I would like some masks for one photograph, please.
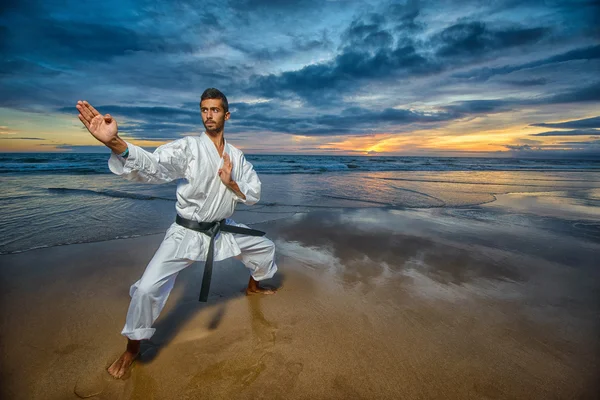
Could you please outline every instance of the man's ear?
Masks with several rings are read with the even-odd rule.
[[[223,119],[228,120],[230,117],[230,113],[228,110],[225,114],[225,118]]]

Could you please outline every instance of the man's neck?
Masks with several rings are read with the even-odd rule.
[[[224,131],[214,133],[206,132],[207,136],[211,139],[220,155],[222,155],[222,153],[224,146]]]

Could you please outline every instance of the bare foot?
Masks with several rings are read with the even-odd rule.
[[[245,292],[247,296],[248,295],[259,294],[264,294],[268,295],[270,294],[274,294],[278,291],[274,289],[261,288],[253,289],[251,289],[247,288]]]
[[[258,281],[254,280],[251,276],[250,279],[248,286],[245,291],[246,295],[261,294],[269,295],[270,294],[274,294],[276,293],[276,289],[272,289],[264,288],[260,287]]]
[[[110,375],[117,379],[122,378],[129,370],[134,361],[139,354],[140,350],[140,341],[133,340],[129,339],[128,341],[127,350],[115,361],[111,365],[107,370]]]

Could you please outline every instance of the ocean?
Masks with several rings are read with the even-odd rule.
[[[513,193],[559,198],[584,212],[564,217],[573,221],[573,230],[583,226],[585,237],[600,241],[600,160],[557,160],[498,158],[346,156],[266,155],[246,155],[261,178],[263,185],[262,201],[251,207],[240,205],[233,218],[240,222],[254,224],[284,218],[324,208],[358,208],[373,207],[393,209],[443,208],[464,211],[494,202],[498,195]],[[37,248],[148,235],[164,232],[174,219],[176,182],[160,185],[136,184],[111,174],[107,165],[109,154],[43,153],[0,153],[0,203],[2,210],[0,230],[0,254],[21,252]]]

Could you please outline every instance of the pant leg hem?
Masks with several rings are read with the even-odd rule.
[[[123,330],[121,334],[132,340],[146,340],[151,338],[155,332],[155,328],[143,328],[141,329],[136,329],[131,331],[127,331]]]
[[[272,268],[265,274],[260,275],[256,276],[254,275],[256,274],[252,273],[251,274],[254,280],[259,281],[260,281],[272,278],[274,276],[278,269],[276,265],[274,264]]]

